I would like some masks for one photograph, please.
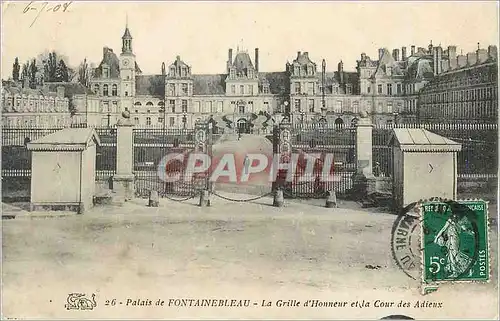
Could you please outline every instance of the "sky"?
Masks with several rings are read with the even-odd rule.
[[[328,70],[335,70],[339,61],[343,59],[345,71],[353,71],[362,51],[376,60],[378,49],[384,47],[390,50],[407,46],[427,47],[432,39],[434,45],[455,45],[465,53],[476,50],[478,41],[483,48],[491,44],[498,45],[498,9],[496,1],[450,2],[280,2],[96,2],[49,2],[46,6],[41,2],[2,1],[2,50],[1,75],[4,80],[11,75],[14,58],[18,56],[21,63],[47,50],[54,50],[68,57],[70,66],[76,66],[85,58],[98,66],[102,57],[102,48],[107,45],[117,53],[121,52],[121,40],[127,19],[133,39],[133,47],[138,63],[144,74],[160,74],[162,61],[168,66],[178,55],[192,67],[192,73],[224,73],[229,49],[247,49],[253,59],[254,48],[259,47],[259,71],[284,71],[286,62],[295,59],[298,51],[308,51],[311,59],[320,66],[322,58],[326,60]]]

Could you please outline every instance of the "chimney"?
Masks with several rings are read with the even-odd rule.
[[[415,53],[415,45],[412,45],[411,48],[410,56],[413,56]]]
[[[384,49],[383,48],[379,48],[378,51],[378,58],[380,61],[384,53]]]
[[[437,48],[437,74],[441,74],[442,72],[442,48],[443,47],[439,46]]]
[[[259,49],[257,48],[255,48],[255,68],[256,72],[259,72]]]
[[[233,50],[231,49],[229,49],[228,52],[228,60],[229,64],[232,64],[232,54]]]
[[[457,66],[457,59],[456,50],[456,46],[448,46],[448,52],[449,68],[451,69],[455,69]]]
[[[467,57],[464,55],[458,55],[457,58],[457,65],[460,69],[460,67],[465,67],[467,63]]]
[[[399,61],[400,60],[399,57],[399,49],[393,49],[393,53],[392,54],[395,61]]]
[[[477,60],[477,54],[473,52],[469,52],[471,53],[467,53],[467,63],[468,65],[472,65],[476,64]]]
[[[56,89],[57,97],[61,99],[64,98],[65,88],[64,86],[58,86]]]
[[[297,60],[301,55],[301,51],[298,51],[297,54]]]
[[[343,64],[342,59],[338,64],[338,69],[339,81],[340,85],[343,85],[344,83],[344,79]]]
[[[437,47],[433,47],[432,49],[433,63],[433,73],[435,77],[438,73],[438,58]]]
[[[478,63],[485,63],[488,58],[488,51],[485,49],[478,49],[477,54],[477,59]]]
[[[498,56],[497,50],[497,46],[491,45],[489,46],[488,47],[488,56],[496,61],[497,59],[497,54]]]
[[[401,51],[402,55],[402,60],[405,61],[406,61],[407,57],[406,47],[402,47]]]

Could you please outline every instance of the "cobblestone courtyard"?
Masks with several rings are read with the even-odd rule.
[[[443,303],[445,307],[460,302],[462,309],[447,317],[459,318],[468,316],[467,311],[473,310],[475,318],[491,318],[497,316],[495,306],[497,301],[496,270],[491,284],[465,284],[443,285],[438,292],[423,297],[419,292],[419,282],[410,279],[393,263],[390,247],[390,231],[396,216],[385,213],[374,213],[350,203],[339,204],[341,208],[329,209],[321,207],[322,203],[287,202],[285,208],[273,208],[271,198],[251,203],[230,203],[219,199],[209,208],[203,209],[196,206],[194,200],[182,203],[162,199],[159,208],[147,208],[145,200],[136,199],[121,206],[100,206],[85,214],[60,217],[29,217],[20,210],[16,219],[3,221],[3,316],[25,318],[32,316],[51,318],[100,317],[126,318],[139,317],[164,318],[186,317],[223,318],[362,318],[377,319],[392,314],[404,314],[417,318],[443,318],[439,308],[375,308],[372,303],[378,299],[385,301],[409,301],[424,300]],[[249,299],[259,304],[250,308],[125,307],[126,300],[154,300],[158,299],[185,298]],[[279,300],[357,301],[372,301],[370,308],[277,308],[274,303]],[[70,292],[96,293],[97,308],[93,311],[65,311],[64,305]],[[497,231],[493,230],[490,236],[493,255],[492,268],[497,266]],[[106,306],[105,301],[114,299],[125,305]],[[274,301],[272,308],[261,307],[262,300]],[[3,205],[4,214],[14,211],[14,207]]]

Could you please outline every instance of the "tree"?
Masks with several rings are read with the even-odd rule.
[[[17,56],[13,65],[13,69],[12,76],[14,81],[19,81],[20,73],[19,75],[20,67],[19,61]]]
[[[78,74],[78,83],[79,83],[88,88],[90,84],[90,72],[88,64],[85,57],[85,60],[80,64]]]
[[[61,59],[57,65],[55,72],[55,75],[54,80],[57,82],[67,82],[69,77],[68,69],[66,65],[62,59]]]
[[[29,87],[34,89],[34,87],[35,89],[37,84],[36,81],[36,74],[38,70],[37,66],[36,68],[36,63],[35,59],[33,59],[29,67],[28,75],[29,79]]]
[[[54,53],[49,53],[49,57],[47,62],[48,68],[48,81],[50,82],[54,82],[56,78],[56,72],[58,64],[57,63],[57,57],[56,52],[52,52]]]

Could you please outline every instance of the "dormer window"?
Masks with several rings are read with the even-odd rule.
[[[294,75],[297,76],[300,74],[300,67],[298,66],[294,66]]]
[[[187,76],[187,72],[186,67],[182,67],[181,70],[181,77],[185,77]]]
[[[103,67],[103,77],[105,78],[109,78],[109,68],[107,67]]]
[[[230,78],[235,78],[235,70],[231,68],[230,71]]]
[[[170,77],[175,77],[175,67],[173,66],[171,67],[170,68]]]
[[[270,85],[266,84],[264,85],[263,85],[262,89],[264,94],[269,94],[270,88],[269,90],[269,86]]]

